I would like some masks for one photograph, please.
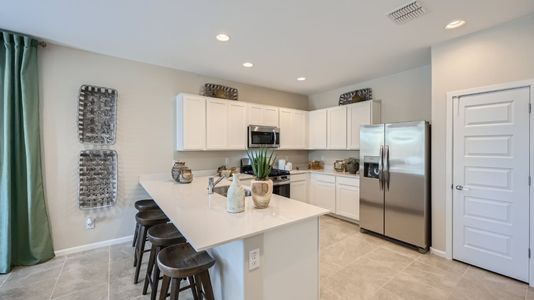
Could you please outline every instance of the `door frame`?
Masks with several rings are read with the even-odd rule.
[[[454,149],[453,136],[454,121],[453,119],[454,99],[462,96],[526,87],[530,87],[530,103],[534,106],[534,78],[526,80],[505,83],[447,92],[446,113],[446,147],[445,174],[446,178],[445,213],[445,249],[444,256],[448,259],[453,259],[453,252],[452,248],[453,242],[453,150]],[[534,192],[534,182],[529,188],[529,213],[530,217],[529,226],[529,246],[534,252],[534,205],[532,205],[532,196]],[[529,154],[534,148],[534,128],[532,112],[529,117],[530,143]],[[529,284],[534,287],[534,256],[529,260]],[[529,165],[530,172],[534,172],[534,155],[530,154]],[[534,177],[534,173],[530,175]]]

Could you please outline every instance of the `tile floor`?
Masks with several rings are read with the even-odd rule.
[[[366,234],[360,234],[358,226],[330,217],[321,217],[321,300],[356,299],[474,299],[478,300],[493,299],[525,299],[534,300],[534,290],[523,283],[457,262],[449,261],[429,254],[423,255],[417,252]],[[0,274],[0,300],[44,300],[48,299],[69,300],[81,299],[98,300],[127,300],[149,299],[149,296],[141,295],[142,281],[135,286],[132,282],[134,269],[132,265],[133,251],[128,243],[66,256],[57,257],[48,262],[36,266],[15,268],[11,273],[4,275]],[[192,299],[190,294],[181,295],[180,299]],[[143,265],[142,275],[146,267],[146,259]]]

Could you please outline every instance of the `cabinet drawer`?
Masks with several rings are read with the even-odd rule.
[[[335,176],[330,175],[318,174],[311,174],[312,181],[313,180],[315,180],[330,183],[335,183]]]
[[[336,176],[337,183],[340,184],[352,186],[358,187],[359,185],[359,178],[355,177],[344,177],[338,176],[337,178]]]
[[[307,173],[304,173],[300,174],[294,174],[290,175],[290,180],[291,182],[302,181],[306,181],[308,177],[308,175]]]

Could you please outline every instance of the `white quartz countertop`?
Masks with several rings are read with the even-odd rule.
[[[206,250],[231,241],[242,239],[297,222],[329,213],[328,210],[301,202],[273,194],[268,209],[255,209],[251,197],[246,198],[246,207],[244,212],[235,214],[226,212],[226,198],[216,193],[208,195],[207,191],[208,177],[195,177],[191,184],[181,184],[174,182],[168,173],[139,176],[139,182],[143,187],[186,238],[191,245],[198,251]],[[216,186],[229,185],[231,181],[225,179]]]
[[[328,175],[346,177],[355,178],[359,179],[359,174],[354,174],[346,172],[339,172],[332,169],[325,169],[317,170],[305,169],[303,170],[294,170],[290,171],[290,174],[298,174],[311,173]]]

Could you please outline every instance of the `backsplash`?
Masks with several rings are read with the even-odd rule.
[[[237,151],[174,151],[174,160],[185,161],[187,166],[193,170],[215,170],[219,166],[227,164],[227,167],[239,167],[241,158],[246,157],[246,152],[241,150]],[[306,165],[308,160],[308,151],[302,150],[277,150],[276,153],[278,159],[284,159],[293,163],[294,166],[302,165]],[[170,170],[172,162],[169,162],[169,170]],[[228,165],[226,162],[228,159]]]
[[[325,166],[332,166],[336,160],[340,160],[345,159],[350,157],[359,158],[359,150],[312,150],[314,151],[309,151],[308,156],[308,160],[317,160],[324,161]]]

